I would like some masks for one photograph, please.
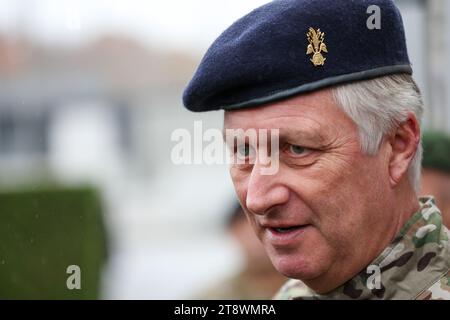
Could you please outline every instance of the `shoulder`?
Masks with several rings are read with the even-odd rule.
[[[446,274],[445,274],[435,282],[427,289],[420,294],[417,298],[417,300],[450,300],[450,270],[448,270]]]

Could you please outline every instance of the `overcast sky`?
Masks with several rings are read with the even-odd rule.
[[[201,52],[229,25],[244,14],[265,3],[269,0],[135,0],[0,0],[0,31],[9,34],[25,33],[40,42],[74,45],[90,39],[100,33],[118,31],[132,35],[152,45],[166,45],[191,49],[196,49]]]

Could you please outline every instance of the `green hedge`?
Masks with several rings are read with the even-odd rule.
[[[422,164],[424,168],[436,169],[445,172],[450,173],[450,136],[444,132],[434,131],[430,131],[423,134],[423,146],[424,150],[423,155],[423,160]]]
[[[98,299],[101,271],[106,258],[106,236],[102,216],[102,208],[100,198],[97,192],[91,188],[61,189],[19,191],[0,191],[0,299]],[[66,272],[68,265],[78,265],[81,270],[81,289],[68,290],[66,283],[69,276]]]

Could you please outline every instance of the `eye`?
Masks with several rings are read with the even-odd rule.
[[[307,148],[303,147],[299,145],[289,145],[289,151],[292,155],[296,156],[300,156],[308,154],[311,150]]]
[[[237,153],[239,157],[243,158],[247,158],[251,156],[252,154],[252,149],[249,145],[245,144],[246,145],[241,145],[237,147]]]

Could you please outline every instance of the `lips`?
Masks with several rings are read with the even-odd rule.
[[[301,227],[302,226],[291,226],[293,227],[281,228],[272,228],[275,232],[282,233],[287,233]]]
[[[286,246],[291,245],[297,242],[301,239],[303,234],[312,226],[307,224],[305,225],[288,225],[280,226],[272,225],[264,226],[264,232],[266,236],[268,241],[272,244],[278,246]]]

